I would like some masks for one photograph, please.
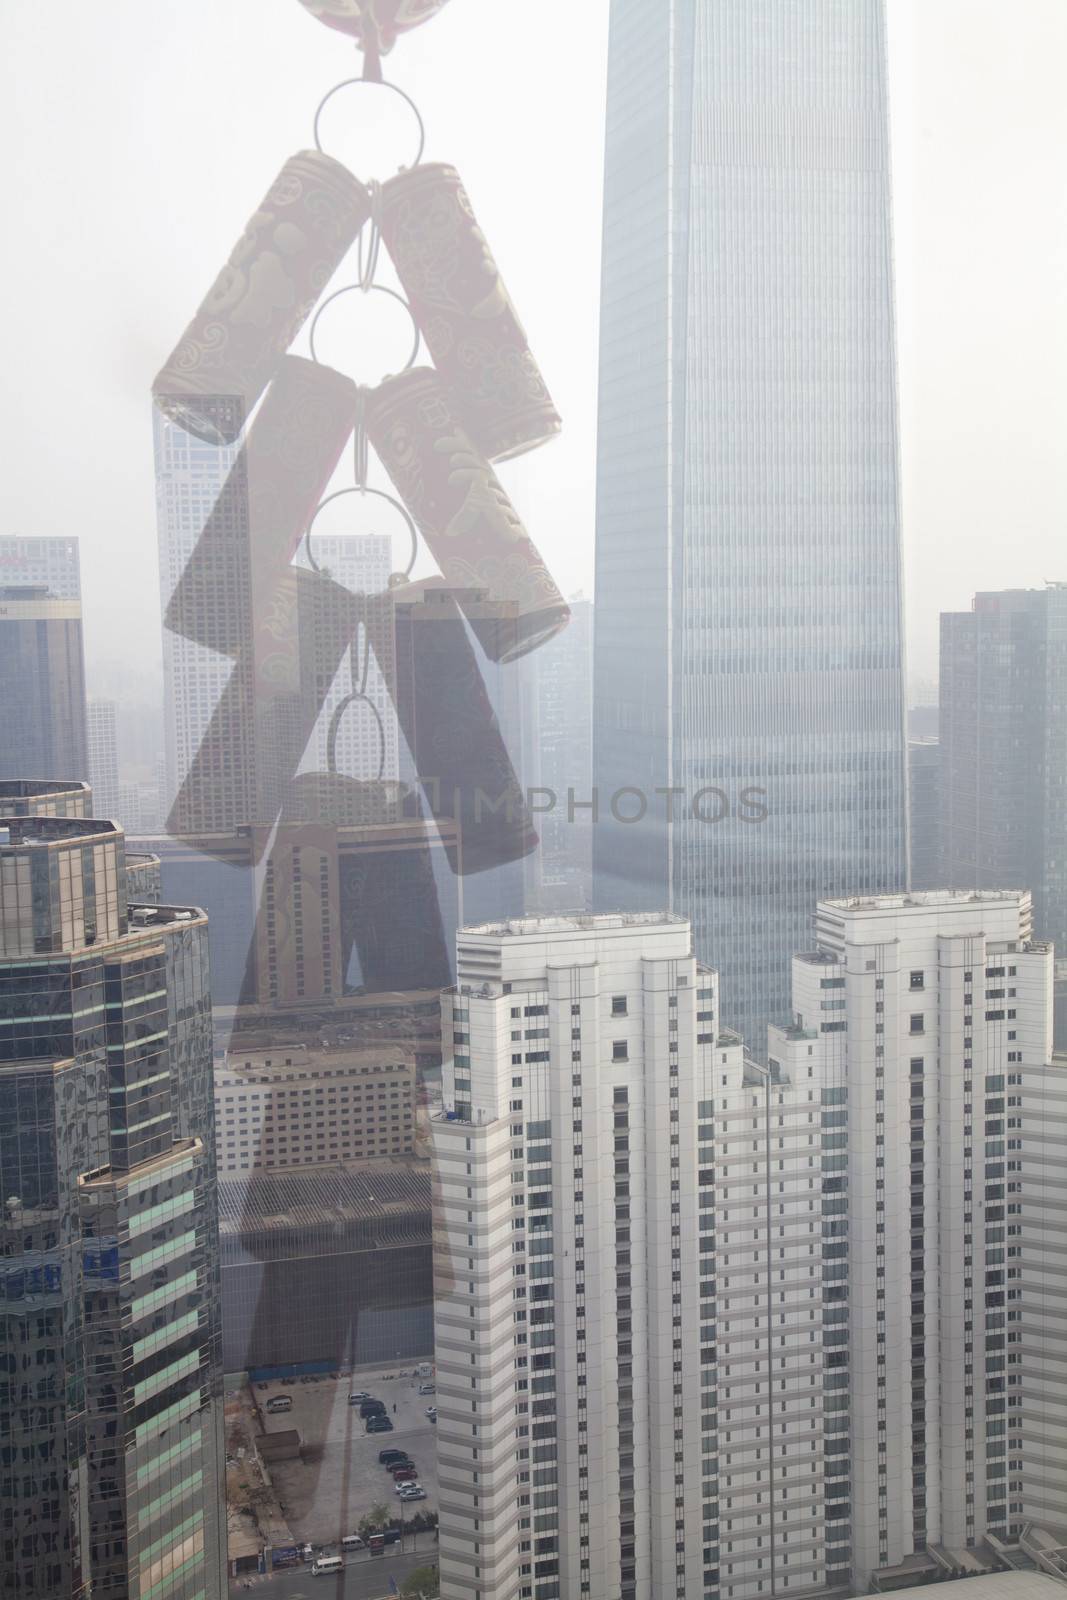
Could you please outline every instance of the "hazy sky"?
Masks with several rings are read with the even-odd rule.
[[[0,522],[3,533],[75,533],[81,540],[91,692],[149,693],[159,669],[159,615],[149,384],[287,154],[310,143],[313,111],[322,93],[359,66],[351,45],[312,20],[295,0],[59,0],[0,0],[0,129],[8,153],[5,254],[0,261],[8,345],[1,420],[5,447]],[[1067,578],[1067,208],[1065,202],[1067,7],[1064,0],[889,0],[911,677],[934,677],[938,610],[967,606],[972,590]],[[427,156],[458,165],[565,421],[564,438],[501,472],[564,589],[592,586],[599,211],[608,0],[452,0],[438,19],[398,45],[385,70],[420,101],[429,131]],[[351,136],[344,148],[360,176],[383,175],[407,158],[406,124],[381,114],[388,97],[356,91],[350,100]],[[352,321],[353,374],[372,382],[403,341],[384,348]]]

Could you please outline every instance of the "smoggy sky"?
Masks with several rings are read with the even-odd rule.
[[[0,532],[80,536],[90,692],[150,698],[159,678],[159,612],[149,384],[286,155],[309,144],[314,106],[329,87],[359,69],[352,45],[312,20],[296,0],[1,1],[0,8],[0,124],[8,167],[4,182],[7,249],[0,261],[8,352],[1,404],[5,467],[0,495]],[[935,678],[938,611],[968,606],[972,591],[1067,578],[1067,216],[1065,197],[1067,7],[1062,0],[888,0],[896,203],[905,548],[912,680]],[[427,156],[458,165],[566,423],[563,439],[501,470],[506,483],[565,591],[592,587],[599,214],[608,0],[452,0],[438,19],[399,44],[385,71],[419,100],[428,128]],[[323,141],[362,176],[384,175],[409,158],[410,131],[382,93],[356,91]],[[396,324],[369,334],[370,303],[354,305],[350,341],[327,350],[365,382],[402,363],[403,331]],[[378,531],[365,508],[351,531]]]

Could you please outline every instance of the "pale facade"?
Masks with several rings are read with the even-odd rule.
[[[413,1059],[403,1054],[345,1050],[311,1050],[298,1045],[281,1045],[261,1051],[232,1050],[216,1068],[214,1077],[219,1172],[226,1176],[254,1170],[275,1170],[321,1163],[409,1155],[414,1149],[415,1113],[415,1069]]]

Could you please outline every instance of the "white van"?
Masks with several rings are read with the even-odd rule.
[[[343,1537],[341,1541],[343,1549],[348,1550],[357,1550],[365,1548],[362,1538],[357,1534],[350,1534]]]
[[[433,1375],[433,1367],[431,1363],[427,1362],[421,1362],[416,1368],[416,1376],[420,1378],[431,1378]]]
[[[434,1382],[430,1381],[428,1382],[420,1382],[418,1389],[418,1395],[424,1395],[432,1394],[436,1392],[436,1387]]]
[[[341,1556],[321,1556],[312,1563],[311,1570],[311,1575],[321,1575],[339,1572],[344,1570],[344,1563]]]

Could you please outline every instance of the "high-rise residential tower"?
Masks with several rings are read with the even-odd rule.
[[[1035,931],[1055,944],[1062,974],[1058,983],[1057,1044],[1067,1045],[1067,633],[1067,582],[1040,589],[976,594],[971,612],[941,615],[941,882],[948,887],[1029,888],[1033,895]]]
[[[770,1074],[813,1085],[813,1142],[823,1205],[823,1346],[829,1349],[831,1312],[839,1329],[828,1357],[849,1423],[838,1444],[842,1473],[837,1487],[839,1567],[850,1570],[855,1592],[867,1592],[873,1572],[934,1544],[963,1551],[991,1533],[1003,1537],[1027,1521],[1062,1523],[1067,1465],[1067,1416],[1062,1379],[1067,1350],[1067,1305],[1051,1289],[1065,1247],[1063,1147],[1067,1132],[1067,1059],[1051,1056],[1052,947],[1031,937],[1031,897],[1019,891],[939,892],[821,902],[816,915],[816,949],[793,961],[795,1026],[769,1030]]]
[[[727,1019],[757,1046],[767,1019],[788,1013],[790,954],[807,943],[811,909],[820,895],[904,887],[907,861],[895,363],[884,0],[662,0],[612,0],[608,94],[600,374],[595,667],[596,903],[601,910],[669,907],[691,919],[697,954],[721,971]]]
[[[90,700],[87,709],[88,765],[96,815],[116,820],[132,831],[140,831],[128,823],[120,804],[117,725],[117,707],[115,702],[106,700]]]
[[[0,827],[0,1228],[0,1426],[5,1466],[0,1562],[10,1592],[30,1596],[173,1596],[177,1600],[216,1600],[225,1593],[220,1312],[206,919],[197,909],[128,905],[122,832],[113,823],[72,816],[10,816]]]
[[[1028,895],[993,892],[870,897],[818,904],[815,948],[793,959],[794,1024],[770,1029],[767,1064],[748,1059],[737,1035],[721,1027],[717,977],[694,961],[686,922],[653,914],[528,919],[464,929],[458,936],[458,985],[445,997],[445,1114],[434,1122],[435,1290],[443,1600],[630,1599],[737,1600],[869,1590],[874,1574],[942,1546],[933,1573],[966,1565],[987,1534],[1010,1539],[1026,1524],[1061,1525],[1067,1458],[1067,1307],[1055,1287],[1066,1244],[1067,1057],[1050,1055],[1052,950],[1031,938]]]

